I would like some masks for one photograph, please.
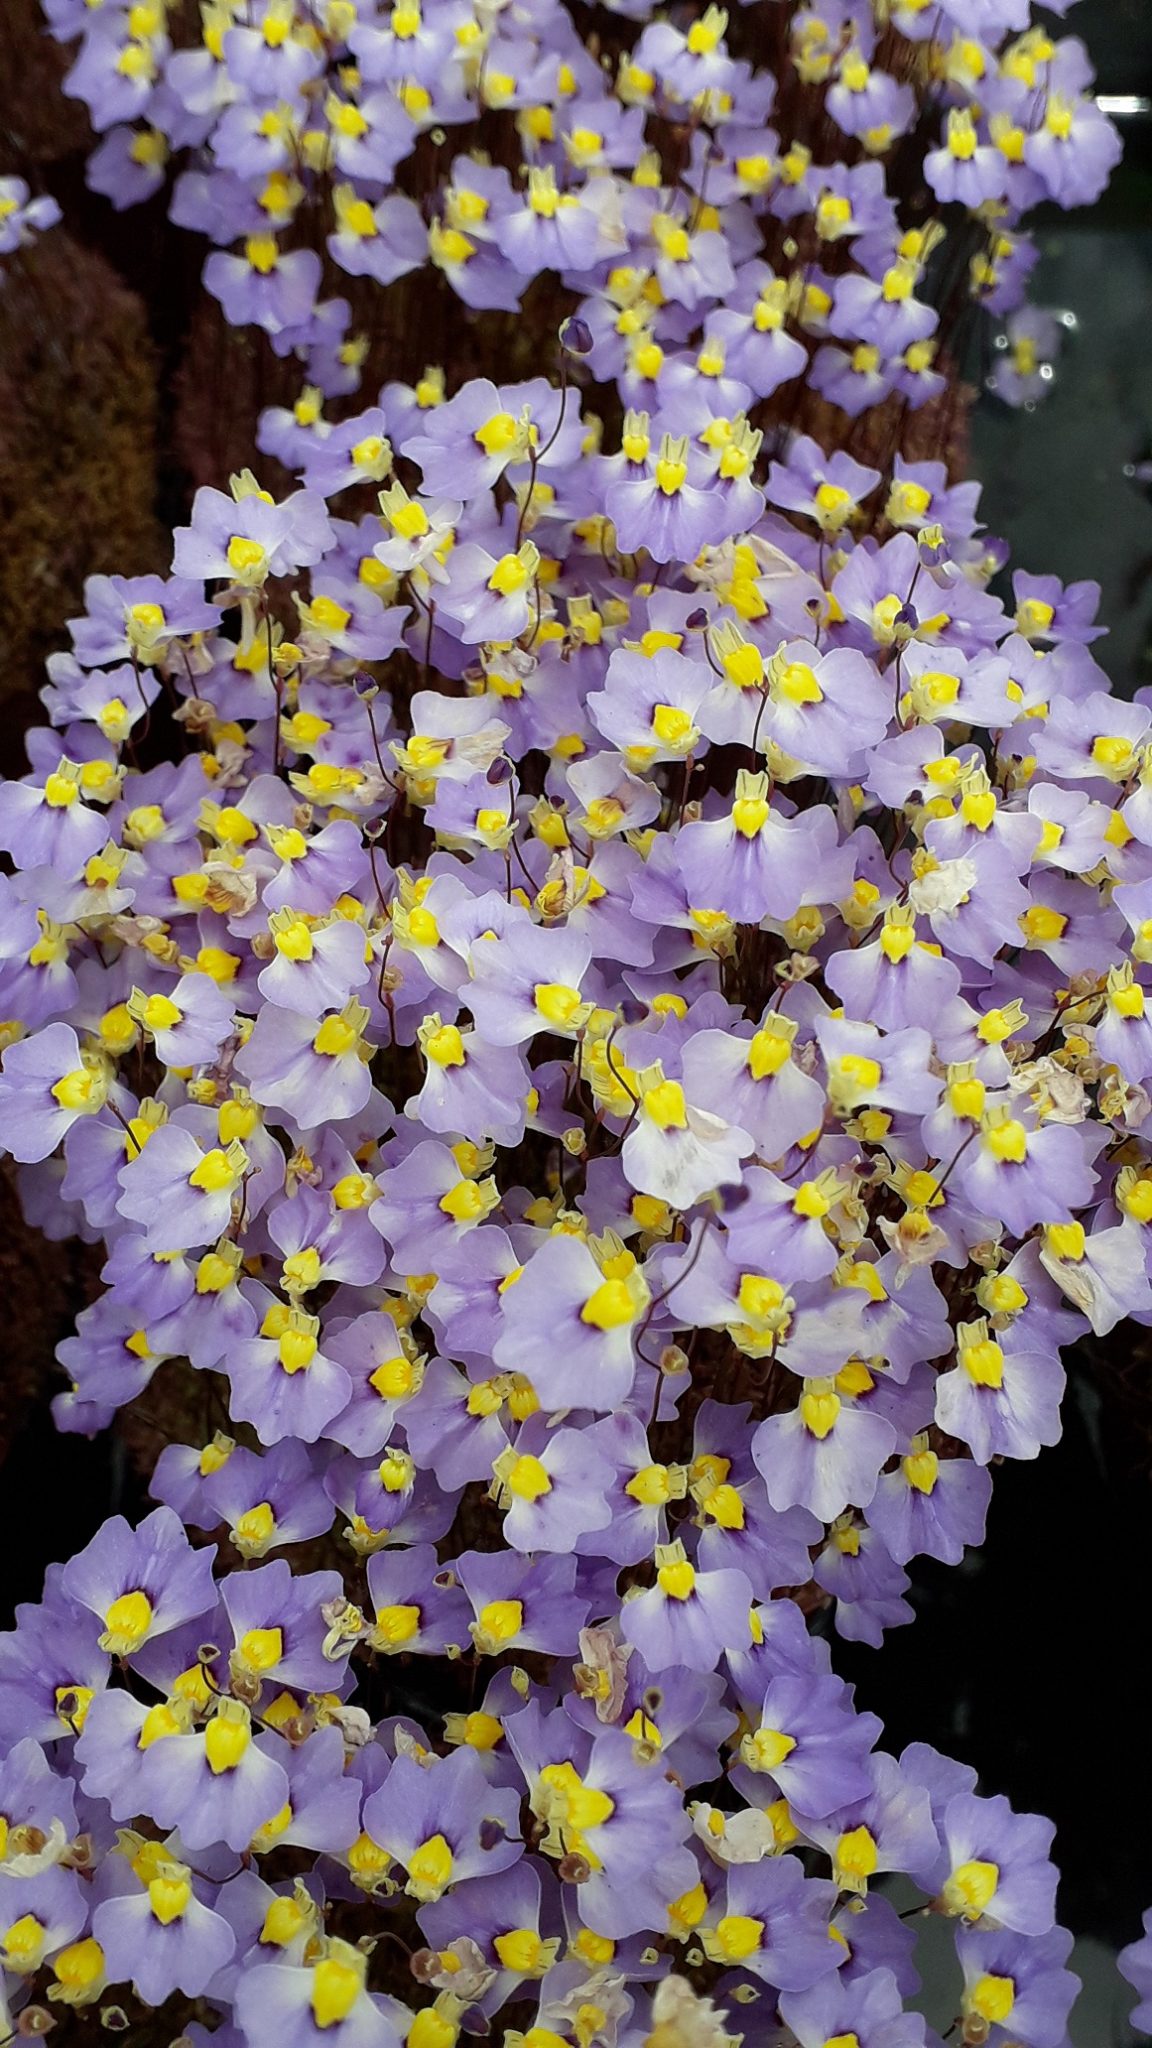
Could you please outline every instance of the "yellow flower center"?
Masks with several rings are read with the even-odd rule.
[[[683,1088],[679,1082],[664,1080],[646,1090],[643,1097],[643,1112],[661,1131],[687,1128],[687,1112]]]
[[[502,1600],[488,1603],[482,1608],[474,1629],[478,1648],[484,1644],[503,1645],[511,1641],[522,1629],[524,1616],[522,1603],[517,1600]]]
[[[354,1965],[337,1957],[326,1957],[316,1964],[313,1973],[310,2003],[316,2025],[321,2029],[332,2027],[348,2017],[359,1998],[363,1985],[363,1975]]]
[[[354,1023],[342,1014],[334,1014],[325,1018],[313,1039],[313,1050],[320,1055],[334,1058],[347,1055],[359,1045],[360,1035]]]
[[[1027,1130],[1018,1120],[1009,1118],[988,1126],[984,1133],[984,1143],[995,1159],[1001,1162],[1022,1163],[1027,1159]]]
[[[530,1975],[535,1973],[545,1949],[545,1945],[536,1931],[528,1928],[519,1928],[495,1937],[493,1941],[493,1948],[503,1967],[523,1975]]]
[[[199,1163],[188,1176],[188,1184],[206,1193],[222,1192],[235,1186],[239,1178],[234,1161],[225,1150],[214,1148],[205,1154]]]
[[[534,1502],[551,1491],[552,1481],[540,1460],[530,1454],[524,1454],[517,1458],[508,1471],[505,1482],[509,1490],[516,1498]]]
[[[973,1343],[960,1345],[960,1363],[974,1384],[1000,1390],[1003,1383],[1004,1355],[1001,1346],[994,1339],[986,1338]]]
[[[159,1875],[150,1881],[147,1888],[150,1908],[154,1918],[166,1927],[182,1917],[192,1899],[192,1887],[187,1877]]]
[[[380,1645],[392,1649],[398,1649],[415,1638],[421,1626],[421,1611],[418,1605],[406,1604],[392,1604],[377,1610],[376,1617],[375,1635]]]
[[[112,1602],[104,1614],[105,1630],[100,1639],[101,1647],[114,1655],[125,1655],[138,1648],[148,1636],[153,1618],[152,1603],[143,1591],[136,1590],[121,1595]]]
[[[259,1938],[261,1945],[285,1947],[291,1944],[301,1932],[306,1922],[306,1913],[294,1897],[277,1897],[270,1904],[265,1916]]]
[[[521,438],[521,429],[515,417],[510,412],[498,412],[473,432],[473,437],[488,456],[508,454],[516,448]]]
[[[841,1399],[828,1385],[818,1386],[814,1382],[810,1389],[803,1394],[800,1404],[801,1419],[807,1431],[821,1441],[829,1435],[835,1426],[841,1410]]]
[[[283,1654],[283,1634],[279,1627],[247,1631],[242,1637],[238,1647],[240,1657],[247,1668],[255,1672],[267,1672],[280,1662]]]
[[[762,830],[770,815],[770,805],[765,797],[744,797],[736,800],[732,806],[731,815],[733,825],[740,835],[750,840],[756,837]]]
[[[476,1222],[485,1214],[488,1206],[484,1187],[475,1180],[462,1179],[439,1200],[438,1209],[460,1224]]]
[[[244,536],[233,536],[229,541],[226,553],[229,566],[239,580],[254,580],[258,572],[263,570],[267,562],[266,551],[259,542]]]
[[[652,715],[652,728],[658,740],[665,746],[686,747],[695,738],[695,729],[690,714],[679,707],[662,704],[657,704]]]
[[[166,1703],[158,1703],[148,1711],[137,1738],[137,1746],[142,1752],[147,1750],[157,1741],[182,1732],[185,1725],[177,1713]]]
[[[1010,2017],[1016,2001],[1014,1980],[1009,1977],[986,1974],[978,1979],[966,1996],[964,2003],[966,2012],[992,2024],[1004,2024]]]
[[[52,1086],[51,1091],[54,1098],[62,1108],[81,1111],[94,1111],[102,1107],[107,1091],[103,1076],[96,1069],[80,1068],[68,1073]]]
[[[518,553],[506,553],[496,564],[488,580],[488,587],[502,596],[518,595],[525,588],[530,579],[530,569]]]
[[[204,1732],[205,1752],[210,1769],[214,1775],[219,1776],[237,1767],[251,1744],[251,1728],[247,1710],[241,1707],[237,1713],[219,1713],[208,1724]]]
[[[653,1464],[639,1469],[626,1484],[624,1490],[632,1499],[645,1506],[665,1505],[672,1497],[669,1469],[664,1465]]]
[[[408,1862],[408,1891],[420,1900],[430,1901],[439,1897],[451,1881],[453,1862],[452,1852],[444,1836],[438,1833],[426,1841],[413,1852]]]
[[[931,1495],[936,1485],[939,1471],[939,1460],[936,1453],[927,1448],[906,1456],[902,1459],[902,1467],[906,1480],[911,1488],[925,1495]]]
[[[309,1247],[288,1256],[283,1262],[282,1273],[282,1283],[286,1292],[299,1294],[311,1291],[319,1284],[322,1272],[321,1256],[315,1247]]]
[[[534,991],[535,1008],[546,1021],[561,1028],[566,1028],[571,1025],[582,1005],[582,999],[577,989],[565,984],[536,984]]]
[[[424,1044],[424,1051],[430,1062],[442,1068],[464,1066],[465,1054],[461,1033],[455,1025],[441,1025],[429,1035]]]
[[[275,1531],[276,1521],[270,1503],[262,1502],[242,1514],[235,1523],[234,1538],[242,1552],[259,1555],[266,1549]]]
[[[762,1727],[749,1737],[741,1747],[742,1758],[754,1770],[770,1773],[786,1760],[796,1746],[795,1739],[781,1731]]]
[[[550,1805],[563,1827],[581,1834],[607,1823],[615,1810],[615,1803],[609,1794],[595,1787],[586,1785],[570,1761],[544,1766],[540,1774],[541,1783],[547,1790]]]
[[[105,1955],[100,1943],[90,1936],[63,1949],[54,1957],[52,1967],[58,1983],[48,1994],[70,2004],[88,2003],[88,1994],[97,1994],[105,1979]]]
[[[864,1881],[874,1875],[878,1867],[878,1848],[874,1838],[866,1826],[862,1825],[841,1835],[836,1845],[833,1861],[838,1876]]]
[[[719,1921],[705,1946],[715,1951],[717,1959],[730,1963],[740,1963],[758,1952],[762,1944],[765,1923],[747,1915],[726,1915]]]
[[[410,1360],[401,1353],[392,1358],[381,1362],[369,1377],[369,1383],[382,1399],[399,1399],[412,1392],[416,1381],[416,1371]]]
[[[1027,943],[1031,945],[1042,945],[1058,941],[1063,935],[1068,923],[1067,916],[1050,907],[1034,903],[1019,921]]]
[[[846,1054],[833,1061],[833,1078],[850,1095],[863,1097],[873,1092],[881,1081],[882,1069],[878,1062],[863,1055]]]
[[[944,1887],[942,1896],[948,1913],[971,1920],[978,1919],[989,1907],[997,1889],[999,1877],[999,1867],[991,1861],[973,1860],[959,1865],[951,1874]]]
[[[1047,1226],[1045,1233],[1046,1246],[1055,1257],[1074,1262],[1080,1262],[1086,1255],[1086,1234],[1083,1225],[1076,1220],[1070,1223]]]
[[[635,1320],[639,1305],[633,1293],[623,1279],[605,1279],[595,1290],[581,1309],[580,1317],[582,1321],[606,1332],[623,1326]]]

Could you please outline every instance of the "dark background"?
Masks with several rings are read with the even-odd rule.
[[[1102,585],[1101,615],[1111,631],[1096,653],[1124,695],[1152,682],[1152,494],[1125,477],[1125,468],[1152,452],[1152,116],[1152,111],[1120,120],[1126,155],[1099,204],[1066,215],[1050,209],[1035,216],[1042,257],[1029,290],[1034,302],[1073,315],[1054,387],[1034,413],[1014,412],[990,399],[977,408],[972,431],[971,472],[984,481],[983,513],[993,531],[1009,538],[1015,565],[1070,580],[1092,578]],[[1081,0],[1068,15],[1064,30],[1082,37],[1093,55],[1100,94],[1152,99],[1152,0]]]
[[[1141,1914],[1152,1902],[1152,1776],[1149,1769],[1148,1659],[1152,1636],[1152,1348],[1148,1333],[1125,1324],[1104,1343],[1071,1357],[1062,1443],[1033,1464],[1011,1463],[997,1471],[986,1546],[955,1573],[922,1561],[914,1570],[915,1625],[886,1637],[882,1653],[840,1648],[837,1667],[857,1680],[862,1700],[884,1717],[891,1746],[921,1738],[976,1765],[985,1786],[1056,1820],[1062,1919],[1079,1937],[1073,1965],[1086,1979],[1071,2034],[1088,2048],[1113,2048],[1134,2038],[1125,2021],[1133,1997],[1110,1969],[1111,1953],[1139,1936]],[[1122,695],[1152,684],[1152,491],[1124,473],[1152,452],[1152,109],[1119,117],[1126,155],[1102,201],[1077,213],[1044,212],[1035,221],[1041,256],[1029,296],[1073,316],[1052,391],[1033,412],[1013,411],[984,395],[972,416],[970,472],[984,482],[982,510],[990,529],[1009,538],[1015,567],[1100,582],[1109,637],[1093,650]],[[1090,46],[1102,95],[1152,99],[1152,0],[1085,0],[1063,24]],[[923,1963],[929,1985],[934,1975],[931,1950]]]

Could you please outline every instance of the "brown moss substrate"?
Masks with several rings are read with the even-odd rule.
[[[143,305],[120,281],[108,260],[57,228],[8,264],[0,304],[0,614],[4,623],[2,768],[20,773],[19,734],[42,714],[37,700],[46,654],[65,643],[64,621],[81,609],[84,578],[96,571],[138,573],[167,566],[168,547],[156,518],[157,410],[156,364]]]
[[[86,108],[62,94],[62,80],[72,61],[71,54],[46,35],[40,0],[0,0],[0,172],[20,174],[36,185],[35,169],[56,162],[64,153],[89,148],[91,135]]]
[[[0,1466],[36,1403],[46,1396],[53,1373],[53,1356],[65,1290],[61,1281],[67,1265],[67,1253],[49,1244],[23,1221],[9,1164],[0,1162],[0,1306],[4,1327],[3,1362],[0,1372]]]

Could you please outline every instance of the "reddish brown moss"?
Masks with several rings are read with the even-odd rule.
[[[6,539],[0,554],[0,613],[5,623],[5,657],[0,683],[6,703],[3,767],[20,772],[19,731],[42,715],[37,700],[46,654],[63,643],[65,620],[80,610],[84,578],[95,571],[135,573],[166,567],[169,549],[155,516],[157,441],[156,369],[143,306],[120,282],[105,259],[56,229],[9,264],[0,302],[0,528]]]
[[[0,1165],[0,1298],[11,1306],[6,1321],[3,1369],[0,1373],[0,1465],[34,1403],[43,1396],[56,1370],[53,1358],[64,1292],[60,1278],[67,1254],[49,1244],[22,1219],[10,1167],[6,1162]]]
[[[85,107],[63,95],[61,82],[72,61],[72,54],[47,36],[40,0],[2,0],[0,7],[0,108],[4,109],[0,132],[0,172],[18,173],[35,183],[35,167],[54,162],[69,151],[87,150],[91,145],[91,131]]]

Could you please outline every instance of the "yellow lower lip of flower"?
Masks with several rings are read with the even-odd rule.
[[[101,1644],[114,1654],[127,1654],[141,1645],[147,1637],[152,1625],[154,1610],[148,1597],[142,1590],[134,1590],[117,1597],[105,1612],[105,1631]]]
[[[483,1607],[473,1628],[478,1648],[487,1643],[502,1647],[512,1641],[522,1630],[524,1619],[523,1604],[516,1600],[504,1600],[488,1603]]]
[[[314,1968],[310,2003],[317,2026],[322,2029],[334,2026],[349,2016],[362,1991],[364,1978],[355,1967],[336,1958],[323,1958]]]
[[[978,1919],[992,1904],[999,1882],[999,1868],[994,1862],[976,1859],[965,1862],[953,1870],[944,1887],[942,1897],[947,1910],[951,1914],[968,1919]]]
[[[439,1896],[451,1881],[453,1866],[453,1854],[443,1834],[437,1833],[412,1852],[407,1862],[408,1888],[414,1896],[431,1899]]]
[[[661,1566],[657,1573],[657,1584],[666,1597],[678,1601],[687,1600],[693,1593],[696,1582],[695,1567],[688,1561],[684,1559]]]

